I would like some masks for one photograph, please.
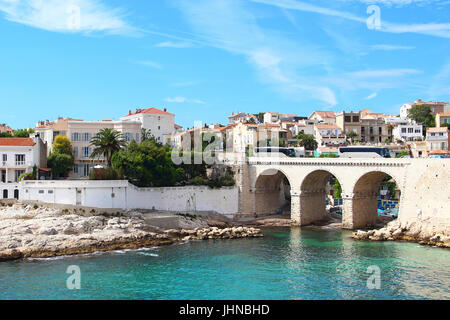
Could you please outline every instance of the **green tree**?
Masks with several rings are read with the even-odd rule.
[[[184,180],[185,174],[183,168],[176,168],[172,161],[169,149],[157,143],[152,139],[150,140],[145,140],[138,144],[133,140],[126,149],[122,149],[114,153],[112,160],[112,165],[114,169],[135,184],[141,187],[150,187],[173,186],[176,182]]]
[[[341,199],[342,197],[342,188],[338,180],[336,178],[333,186],[333,187],[335,191],[334,196],[334,198]]]
[[[249,119],[248,123],[251,124],[256,124],[256,122],[255,117],[254,119],[253,117]]]
[[[53,153],[58,153],[71,155],[73,154],[73,150],[71,142],[67,137],[61,135],[57,135],[59,136],[56,136],[53,145]]]
[[[109,168],[111,167],[113,155],[127,145],[126,141],[124,140],[123,136],[119,131],[109,128],[102,129],[91,139],[90,144],[94,149],[93,150],[90,157],[93,159],[97,158],[97,159],[103,156],[106,160]]]
[[[433,115],[430,107],[426,105],[414,105],[408,112],[408,118],[414,120],[418,123],[422,124],[425,128],[434,127],[435,125],[435,116]],[[426,134],[426,130],[423,130],[424,135]]]
[[[357,133],[353,131],[352,131],[347,134],[347,138],[350,139],[351,143],[353,144],[355,136],[356,137],[357,137]]]
[[[34,133],[34,130],[32,129],[19,129],[14,131],[14,137],[23,138],[27,138],[31,135],[30,134]]]
[[[52,169],[53,177],[65,177],[73,168],[74,162],[73,151],[71,143],[69,139],[64,136],[58,135],[55,139],[53,146],[53,150],[51,154],[48,159],[48,167]]]
[[[63,177],[67,175],[73,168],[74,164],[74,159],[72,155],[60,153],[53,153],[49,156],[48,161],[48,165],[52,170],[54,177]]]
[[[301,134],[300,132],[296,138],[299,140],[299,145],[306,148],[304,149],[306,150],[316,150],[318,146],[318,144],[314,136],[312,135],[304,134],[302,131]]]

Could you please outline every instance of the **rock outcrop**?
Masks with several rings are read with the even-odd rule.
[[[450,248],[450,232],[445,232],[448,230],[436,230],[434,225],[425,221],[406,223],[402,224],[399,220],[394,220],[381,229],[365,231],[359,230],[353,233],[352,238],[359,240],[382,241],[388,241],[401,240],[415,242],[425,245],[430,245],[447,248]]]
[[[50,257],[126,249],[137,249],[152,246],[165,245],[184,240],[231,239],[236,238],[258,237],[262,236],[260,229],[240,227],[232,227],[220,229],[216,227],[208,227],[204,220],[201,227],[193,228],[187,223],[187,228],[180,230],[164,230],[147,224],[143,214],[135,211],[111,213],[95,212],[95,210],[88,212],[82,209],[58,209],[39,206],[24,205],[17,204],[0,207],[0,261],[34,257]],[[214,225],[221,221],[213,220]]]

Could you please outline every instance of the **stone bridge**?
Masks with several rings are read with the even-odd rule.
[[[325,200],[326,196],[326,186],[332,175],[338,180],[342,188],[343,208],[342,227],[348,229],[363,228],[374,224],[377,216],[377,200],[380,184],[386,176],[392,176],[401,192],[399,214],[399,219],[410,221],[427,217],[438,223],[449,224],[450,208],[450,161],[446,159],[382,159],[288,158],[254,157],[247,159],[240,164],[237,176],[237,182],[239,189],[239,206],[241,215],[251,215],[256,212],[260,215],[276,214],[290,196],[291,220],[294,225],[307,225],[324,218],[326,214]]]

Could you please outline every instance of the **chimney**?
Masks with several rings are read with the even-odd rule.
[[[129,111],[129,115],[131,115],[132,111],[130,109]]]
[[[164,112],[167,112],[167,108],[164,108]]]

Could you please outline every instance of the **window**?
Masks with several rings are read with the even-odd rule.
[[[408,128],[408,133],[413,133],[413,128]]]
[[[83,170],[82,175],[85,177],[89,175],[90,165],[88,164],[84,164],[83,166]]]
[[[78,147],[74,147],[73,150],[75,159],[76,158],[78,158]]]
[[[130,142],[132,139],[132,134],[130,133],[125,133],[124,138],[125,136],[125,140],[126,142]]]
[[[7,162],[7,154],[3,154],[2,156],[2,160],[3,162]]]
[[[15,158],[16,165],[22,166],[25,165],[25,155],[23,154],[17,154],[16,153]]]
[[[421,133],[421,130],[417,128],[415,129],[415,133]]]
[[[81,134],[76,132],[74,133],[72,133],[72,141],[81,141]]]
[[[353,122],[359,122],[359,116],[353,116]]]
[[[139,142],[139,133],[136,133],[136,142]]]
[[[82,140],[85,141],[90,141],[91,139],[91,134],[89,133],[83,133],[82,136]]]
[[[79,168],[78,165],[75,165],[73,169],[73,173],[76,174],[80,173],[79,172]]]
[[[82,147],[82,157],[87,158],[90,156],[90,148],[88,147]]]
[[[39,194],[43,194],[46,192],[43,190],[39,190],[38,192]]]
[[[402,128],[401,131],[402,133],[406,133],[406,128]]]
[[[345,116],[345,122],[351,122],[351,116]]]

